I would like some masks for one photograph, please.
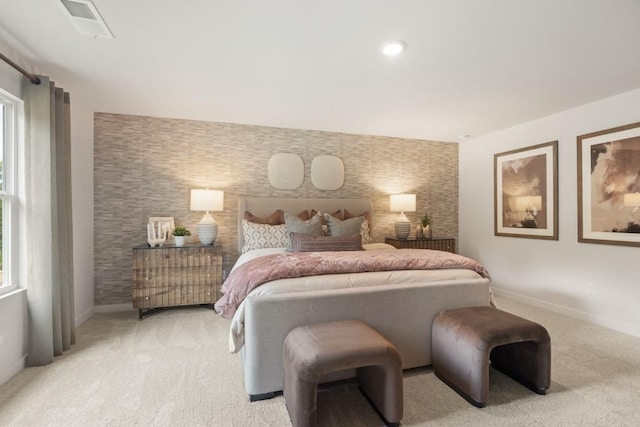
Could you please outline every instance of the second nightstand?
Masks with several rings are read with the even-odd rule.
[[[400,239],[393,237],[385,237],[385,243],[389,244],[399,249],[425,249],[440,250],[455,253],[455,238],[443,238],[421,239],[412,238]]]

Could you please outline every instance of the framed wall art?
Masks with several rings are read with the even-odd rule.
[[[578,180],[578,242],[634,246],[640,246],[640,122],[579,136],[577,138]]]
[[[558,141],[550,142],[501,153],[494,154],[494,235],[501,236],[558,240],[558,202],[557,157]]]

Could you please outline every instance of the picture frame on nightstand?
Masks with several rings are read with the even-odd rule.
[[[160,229],[165,229],[163,228],[168,227],[168,234],[166,242],[169,243],[174,243],[174,237],[172,233],[175,228],[175,224],[174,217],[149,217],[148,223],[157,230],[159,224],[161,225]]]

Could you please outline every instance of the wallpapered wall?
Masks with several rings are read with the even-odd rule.
[[[190,188],[220,189],[225,191],[224,211],[212,213],[220,226],[217,241],[224,246],[224,268],[228,272],[237,258],[237,196],[309,197],[332,198],[371,198],[374,206],[374,241],[383,242],[385,236],[393,235],[393,222],[398,214],[389,212],[389,193],[417,193],[417,213],[407,214],[415,229],[420,215],[426,211],[433,215],[434,237],[458,237],[458,144],[450,143],[232,124],[100,113],[94,115],[94,217],[95,305],[127,303],[131,301],[131,248],[146,242],[146,224],[149,216],[173,216],[176,224],[185,225],[193,231],[204,213],[189,211]],[[267,166],[270,155],[281,152],[290,152],[301,156],[305,164],[305,179],[302,186],[295,190],[276,190],[269,185]],[[313,158],[324,153],[342,158],[345,168],[345,183],[339,190],[323,191],[313,187],[310,177],[310,166]]]

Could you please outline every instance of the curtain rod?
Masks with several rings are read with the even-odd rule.
[[[18,71],[30,80],[30,82],[34,84],[35,85],[39,85],[41,82],[39,78],[33,74],[30,73],[25,70],[3,54],[1,52],[0,54],[0,59],[1,59]]]

